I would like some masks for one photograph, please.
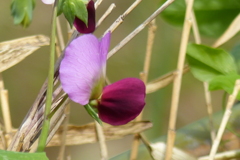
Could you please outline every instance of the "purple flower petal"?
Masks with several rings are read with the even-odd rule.
[[[145,104],[145,87],[144,83],[140,80],[136,78],[127,78],[116,82],[104,88],[102,96],[98,106],[98,110],[99,116],[101,120],[112,125],[121,125],[125,124],[134,119],[140,114]]]
[[[99,41],[95,36],[91,34],[87,34],[79,37],[72,41],[66,49],[65,51],[65,55],[60,65],[59,74],[60,72],[60,80],[64,91],[68,94],[70,99],[82,105],[86,105],[89,101],[90,98],[93,93],[92,92],[98,83],[106,75],[103,75],[105,68],[106,63],[107,55],[110,39],[110,33],[109,33]],[[100,92],[98,96],[101,94]]]
[[[95,30],[95,12],[94,1],[92,0],[90,1],[89,2],[87,6],[88,16],[88,26],[86,26],[86,25],[83,21],[76,17],[75,16],[74,25],[78,32],[86,34],[87,33],[93,33]]]

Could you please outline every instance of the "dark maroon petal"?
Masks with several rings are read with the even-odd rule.
[[[126,78],[109,85],[104,88],[102,96],[98,106],[98,111],[100,119],[104,122],[108,123],[112,125],[122,125],[127,123],[137,117],[141,112],[145,104],[145,87],[144,83],[140,80],[136,78]]]
[[[74,25],[78,32],[86,34],[89,33],[93,33],[95,30],[95,12],[94,1],[92,0],[90,1],[89,2],[87,6],[88,16],[88,26],[86,26],[86,24],[81,20],[76,17],[75,16]]]

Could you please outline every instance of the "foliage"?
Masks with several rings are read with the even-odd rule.
[[[5,160],[48,160],[48,159],[45,152],[31,153],[16,152],[10,151],[0,150],[0,159]]]
[[[194,3],[194,11],[198,25],[200,33],[207,36],[216,37],[222,34],[226,29],[235,17],[239,14],[240,8],[240,1],[236,0],[195,0]],[[164,19],[165,20],[171,24],[178,27],[183,25],[186,7],[185,2],[185,0],[177,0],[171,5],[161,14]]]
[[[61,0],[59,1],[58,10],[58,15],[60,15],[63,11],[63,13],[65,17],[68,21],[70,26],[72,27],[75,17],[75,16],[79,18],[81,20],[86,24],[87,24],[88,17],[88,13],[86,7],[86,1],[78,0],[64,0],[66,1]]]
[[[13,0],[11,4],[11,13],[14,19],[14,24],[20,24],[24,27],[28,27],[30,24],[32,20],[32,16],[34,7],[35,7],[35,0]]]
[[[189,44],[187,50],[187,56],[188,64],[190,65],[191,71],[195,78],[196,78],[201,81],[204,81],[209,82],[209,90],[217,90],[222,89],[226,91],[227,93],[231,94],[233,90],[235,83],[236,79],[240,79],[240,75],[238,75],[237,70],[237,68],[235,62],[233,58],[230,54],[225,51],[221,49],[217,49],[202,45],[194,44]],[[240,99],[240,95],[236,98]]]

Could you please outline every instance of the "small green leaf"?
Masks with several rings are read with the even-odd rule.
[[[13,0],[11,4],[11,13],[14,19],[14,24],[20,24],[24,27],[28,27],[32,20],[32,14],[35,4],[35,0]]]
[[[240,79],[240,75],[236,74],[230,74],[228,75],[223,75],[217,76],[210,81],[209,84],[209,89],[210,91],[217,90],[225,90],[227,93],[232,94],[233,92],[233,88],[234,90],[235,83],[237,79]],[[238,94],[237,99],[240,100],[240,94]]]
[[[61,15],[63,11],[63,4],[64,0],[60,0],[58,1],[57,12],[57,16]]]
[[[48,159],[45,152],[31,153],[16,152],[10,151],[0,150],[0,159],[3,160],[48,160]]]
[[[87,24],[88,22],[88,14],[87,10],[86,5],[82,0],[74,0],[76,5],[75,6],[75,13],[76,17],[77,17],[81,20],[87,25],[89,24]]]
[[[87,23],[88,17],[88,13],[86,7],[86,3],[85,5],[84,1],[80,0],[65,0],[63,3],[63,5],[62,10],[64,14],[70,25],[71,26],[72,26],[74,21],[75,17],[77,17],[82,20],[86,25]]]
[[[236,66],[234,60],[231,56],[231,55],[221,49],[217,49],[202,45],[194,44],[189,44],[187,50],[187,57],[186,57],[189,64],[192,72],[195,78],[199,79],[201,81],[209,81],[218,75],[237,74]]]
[[[85,107],[85,108],[91,117],[97,121],[101,126],[102,124],[102,122],[99,117],[95,110],[88,104],[83,106]]]
[[[63,6],[63,12],[65,17],[68,21],[71,27],[72,27],[75,17],[75,13],[74,4],[71,0],[65,0]]]
[[[220,36],[227,28],[235,17],[239,14],[240,8],[240,1],[238,0],[195,0],[193,6],[200,33],[203,35],[214,37]],[[185,0],[176,0],[176,1],[163,11],[161,15],[168,22],[173,25],[180,27],[183,25],[186,7],[185,2]]]

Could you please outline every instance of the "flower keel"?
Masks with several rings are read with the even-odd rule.
[[[145,104],[145,87],[144,83],[140,80],[136,78],[126,78],[112,84],[104,88],[102,96],[99,102],[98,109],[99,116],[102,121],[108,123],[112,125],[121,125],[125,124],[134,119],[140,114]]]

